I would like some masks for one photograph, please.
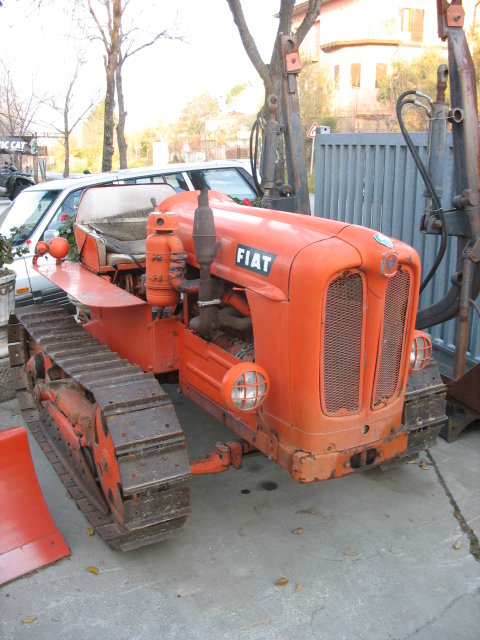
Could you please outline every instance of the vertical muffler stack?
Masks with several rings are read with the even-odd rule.
[[[200,314],[197,318],[193,318],[189,325],[200,334],[206,335],[210,334],[215,312],[214,305],[219,302],[213,300],[213,282],[211,276],[210,267],[213,262],[215,253],[216,235],[213,213],[208,201],[208,190],[203,190],[198,197],[198,206],[195,211],[192,236],[193,240],[196,260],[200,268],[199,297],[198,305]]]

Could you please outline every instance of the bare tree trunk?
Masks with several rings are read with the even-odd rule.
[[[115,96],[115,80],[116,68],[119,62],[119,58],[122,35],[121,25],[124,7],[121,0],[104,0],[104,4],[108,15],[108,35],[102,27],[92,6],[91,0],[87,0],[88,4],[89,10],[100,32],[105,48],[106,54],[104,58],[104,63],[106,74],[106,89],[105,104],[104,127],[104,137],[102,167],[102,172],[111,171],[112,167],[112,160],[114,152],[114,118]]]
[[[120,51],[116,71],[116,85],[118,105],[119,114],[118,121],[116,128],[117,134],[117,141],[120,159],[120,169],[127,169],[127,150],[128,146],[125,137],[125,121],[127,114],[125,110],[122,80],[122,71],[123,59]]]
[[[65,149],[64,172],[63,177],[68,179],[69,175],[69,133],[70,133],[68,125],[68,111],[70,94],[70,90],[68,91],[66,100],[64,114],[64,145]]]
[[[86,0],[89,11],[98,29],[106,51],[105,64],[107,87],[105,102],[104,139],[102,171],[109,171],[112,167],[112,159],[114,151],[113,142],[115,94],[115,81],[117,85],[117,94],[119,110],[119,119],[117,127],[117,140],[119,148],[121,168],[127,168],[127,145],[124,133],[127,112],[125,111],[121,70],[123,64],[127,58],[152,45],[160,39],[182,40],[184,38],[171,35],[167,29],[153,35],[152,38],[135,47],[136,34],[141,31],[134,25],[128,28],[125,34],[122,28],[122,17],[131,0],[100,0],[99,4],[105,10],[106,19],[99,20],[90,0]],[[125,47],[122,55],[121,49],[123,43]]]
[[[57,98],[53,97],[46,100],[42,98],[42,103],[53,109],[63,117],[63,129],[52,126],[62,135],[65,152],[64,170],[63,174],[64,178],[69,178],[69,137],[79,122],[83,119],[85,115],[91,108],[98,98],[98,93],[93,97],[88,105],[72,124],[70,119],[72,106],[74,86],[77,80],[80,69],[83,63],[79,58],[76,67],[71,79],[64,101],[62,105],[56,103]]]
[[[107,57],[105,65],[106,73],[106,91],[105,102],[104,125],[103,155],[102,158],[102,172],[112,171],[112,160],[114,153],[114,142],[113,138],[114,132],[115,84],[115,75],[117,62],[117,58],[116,54],[109,53]]]
[[[265,87],[265,94],[264,117],[268,117],[268,109],[266,100],[270,94],[278,95],[279,103],[277,114],[277,122],[282,123],[281,103],[280,98],[282,75],[282,68],[278,48],[279,34],[289,35],[291,31],[292,17],[295,0],[280,0],[279,21],[277,35],[269,64],[264,63],[257,48],[256,44],[250,32],[243,13],[241,0],[227,0],[245,50],[252,63],[262,79]],[[308,0],[308,5],[305,16],[297,31],[297,40],[299,47],[320,13],[322,0]],[[285,161],[283,139],[279,135],[277,147],[277,156],[275,172],[275,181],[279,180],[283,183],[285,179]]]

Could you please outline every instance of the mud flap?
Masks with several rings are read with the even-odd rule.
[[[26,430],[21,427],[13,427],[0,432],[0,586],[24,574],[69,555],[70,551],[56,527],[43,497],[33,465]]]

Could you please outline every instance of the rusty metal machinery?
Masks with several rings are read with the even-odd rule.
[[[261,187],[257,187],[262,194],[261,207],[310,215],[310,205],[302,128],[297,85],[297,77],[302,68],[296,35],[285,36],[279,35],[278,50],[282,67],[282,79],[279,96],[273,94],[267,97],[268,113],[263,121],[258,117],[251,134],[261,126],[263,133],[260,163]],[[275,170],[277,159],[277,146],[279,137],[283,137],[288,180],[288,184],[275,183]],[[257,151],[251,148],[252,173],[255,179],[256,171],[255,160]]]
[[[447,387],[447,410],[448,420],[441,434],[450,442],[469,424],[480,417],[480,409],[476,391],[480,383],[480,362],[466,373],[466,363],[471,309],[480,312],[475,302],[480,290],[480,203],[479,194],[480,160],[479,126],[475,70],[464,32],[464,12],[461,0],[437,0],[438,28],[439,37],[448,43],[448,68],[443,64],[438,69],[436,101],[432,101],[429,97],[415,90],[407,91],[398,99],[397,112],[402,132],[426,185],[425,196],[429,196],[429,203],[420,224],[420,232],[441,236],[440,250],[434,265],[422,284],[421,291],[428,284],[446,251],[449,238],[456,238],[457,255],[455,272],[451,276],[451,287],[442,299],[418,312],[416,326],[421,330],[458,317],[458,321],[453,368],[450,372],[441,370]],[[404,105],[409,103],[425,108],[430,118],[428,153],[428,167],[424,166],[403,124],[401,112]],[[444,213],[441,203],[447,128],[448,124],[452,127],[455,195],[451,203],[452,209]],[[450,109],[444,100],[448,80],[450,84]]]

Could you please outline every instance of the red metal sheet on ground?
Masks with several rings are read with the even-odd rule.
[[[49,264],[38,265],[34,268],[42,275],[85,305],[95,307],[124,307],[148,304],[135,296],[130,294],[77,264],[69,261],[65,261],[59,265]]]
[[[0,432],[0,586],[24,574],[69,555],[70,551],[56,527],[43,497],[32,462],[26,430],[21,427],[14,427]]]

